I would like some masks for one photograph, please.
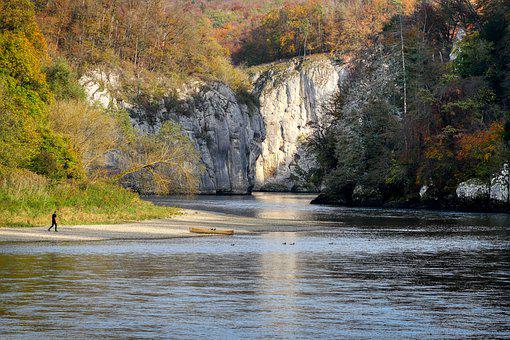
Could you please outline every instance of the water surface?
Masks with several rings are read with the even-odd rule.
[[[510,337],[510,220],[508,215],[444,213],[437,212],[339,208],[307,205],[310,195],[258,194],[253,197],[152,198],[159,203],[259,218],[263,221],[278,218],[309,221],[310,229],[293,232],[272,232],[269,224],[266,232],[254,235],[147,241],[118,241],[73,243],[0,243],[0,336],[9,337],[16,335],[40,337],[105,337],[266,338],[411,337]]]

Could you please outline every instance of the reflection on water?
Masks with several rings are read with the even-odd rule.
[[[315,229],[310,231],[168,240],[76,243],[0,244],[0,337],[19,335],[43,337],[151,337],[218,338],[233,337],[266,338],[274,335],[285,338],[392,337],[510,337],[510,278],[509,229],[504,215],[476,215],[425,213],[373,210],[350,210],[309,206],[298,196],[287,199],[278,195],[279,203],[269,204],[267,195],[257,208],[259,198],[233,198],[230,205],[218,200],[215,210],[234,209],[241,215],[243,208],[274,218],[274,211],[283,210],[302,219],[327,219],[344,223]],[[199,202],[180,200],[181,204],[198,206]],[[199,201],[216,200],[210,196]]]

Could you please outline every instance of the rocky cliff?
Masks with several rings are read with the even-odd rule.
[[[217,194],[221,193],[236,194],[245,194],[251,192],[254,181],[256,161],[261,151],[261,143],[265,137],[264,124],[257,108],[246,104],[238,100],[230,88],[223,84],[215,82],[213,83],[197,83],[180,92],[177,98],[165,98],[155,110],[149,110],[132,107],[128,110],[136,125],[141,129],[150,133],[157,130],[165,120],[172,120],[178,122],[200,152],[204,170],[201,177],[200,194]]]
[[[321,115],[321,107],[338,89],[346,69],[325,56],[314,56],[304,61],[299,58],[263,66],[253,70],[254,94],[260,105],[249,105],[238,98],[228,86],[217,82],[210,83],[194,82],[172,95],[164,98],[149,108],[117,100],[114,95],[118,77],[99,72],[91,72],[81,79],[90,100],[106,107],[111,105],[127,109],[135,126],[148,133],[156,132],[164,121],[171,120],[178,122],[200,152],[204,169],[201,180],[200,192],[206,194],[226,193],[231,194],[245,194],[254,190],[296,190],[309,191],[318,190],[298,176],[312,169],[316,161],[304,152],[302,142],[311,131],[310,124],[317,122]]]
[[[493,176],[491,178],[489,182],[474,178],[459,184],[456,190],[456,195],[458,199],[469,202],[475,202],[481,200],[491,200],[495,202],[510,203],[510,164],[504,164],[501,171]]]
[[[254,187],[256,190],[285,191],[293,190],[302,191],[315,191],[319,188],[310,185],[303,176],[315,166],[315,160],[304,151],[303,142],[311,132],[311,125],[321,118],[323,105],[333,94],[339,90],[339,86],[346,73],[346,68],[335,63],[329,58],[322,56],[314,56],[304,61],[299,57],[286,62],[276,63],[264,66],[254,75],[255,93],[259,97],[260,107],[260,112],[266,127],[266,137],[262,143],[262,152],[256,163],[256,171]]]

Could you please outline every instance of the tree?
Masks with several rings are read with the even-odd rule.
[[[403,86],[403,110],[405,117],[407,114],[407,85],[406,62],[405,55],[404,40],[403,17],[403,7],[402,2],[400,2],[396,1],[399,8],[399,20],[400,32],[401,52],[402,64]]]
[[[187,136],[183,135],[179,125],[168,120],[161,127],[158,133],[154,135],[136,135],[129,143],[129,147],[123,150],[125,152],[119,173],[114,177],[129,186],[130,180],[135,179],[142,191],[164,194],[180,192],[193,193],[197,191],[200,166],[198,153]]]
[[[0,164],[10,167],[20,167],[28,169],[55,179],[81,177],[80,165],[75,153],[63,137],[49,129],[47,120],[48,116],[47,105],[52,102],[53,96],[48,85],[42,67],[48,59],[45,47],[45,41],[40,32],[35,17],[32,2],[25,0],[0,0],[0,112]]]
[[[106,158],[108,153],[121,148],[125,138],[122,126],[121,118],[113,112],[108,112],[103,109],[91,106],[82,100],[73,99],[65,101],[58,101],[51,106],[49,116],[52,129],[60,133],[66,137],[72,147],[76,152],[82,165],[92,179],[100,176],[106,164]]]
[[[286,3],[282,8],[276,8],[261,16],[260,23],[244,34],[241,45],[238,51],[232,56],[236,62],[245,62],[251,65],[297,56],[304,56],[308,53],[318,53],[330,51],[328,33],[325,29],[329,25],[325,7],[320,1],[311,0],[297,3]]]
[[[0,164],[12,167],[27,166],[31,158],[35,156],[42,142],[41,128],[44,124],[45,114],[45,105],[50,101],[51,96],[46,83],[44,74],[41,70],[42,63],[45,57],[44,41],[39,33],[30,1],[0,0],[0,145]]]
[[[144,91],[153,90],[151,94],[158,94],[159,88],[151,89],[143,84],[165,83],[180,86],[184,79],[191,77],[233,81],[231,74],[239,74],[229,62],[227,52],[214,38],[212,25],[209,19],[181,1],[150,0],[144,1],[120,0],[45,0],[47,4],[39,7],[39,16],[42,29],[47,35],[51,45],[80,71],[84,71],[90,65],[106,65],[110,68],[122,68],[123,81],[126,88],[134,89],[132,95],[138,95]]]
[[[45,73],[47,82],[51,91],[57,100],[85,99],[85,93],[82,87],[78,82],[78,78],[76,74],[69,64],[64,58],[60,57],[61,58],[55,58],[49,65],[44,68],[44,73]]]

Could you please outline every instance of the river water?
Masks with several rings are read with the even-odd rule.
[[[270,223],[258,234],[227,237],[186,238],[162,240],[15,244],[0,242],[0,337],[26,336],[49,338],[118,337],[259,338],[420,337],[510,337],[510,215],[470,214],[367,209],[350,209],[309,205],[310,195],[260,194],[249,197],[203,196],[195,198],[150,198],[157,203],[259,218],[262,225],[272,219],[307,221],[309,227],[287,232],[273,231]]]

